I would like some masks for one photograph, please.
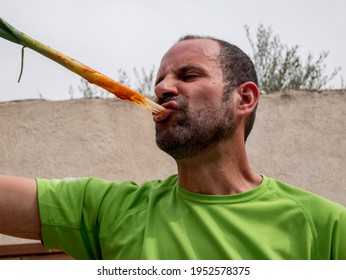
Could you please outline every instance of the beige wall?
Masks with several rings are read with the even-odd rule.
[[[34,177],[59,178],[68,177],[96,176],[112,180],[123,180],[130,179],[140,182],[154,178],[167,176],[176,170],[172,159],[156,148],[154,137],[154,128],[151,113],[141,108],[125,102],[114,99],[104,100],[100,99],[82,100],[48,101],[40,100],[0,103],[0,174],[7,174]],[[294,92],[271,95],[263,95],[260,102],[254,130],[250,136],[247,144],[250,161],[257,172],[273,177],[317,193],[346,206],[346,159],[346,92],[335,91],[322,93],[312,92]],[[0,235],[0,244],[28,242]]]
[[[254,168],[259,172],[311,191],[337,202],[346,206],[346,95],[346,91],[336,91],[334,92],[315,93],[309,92],[293,92],[289,94],[271,95],[263,96],[252,137],[248,143],[249,156]]]

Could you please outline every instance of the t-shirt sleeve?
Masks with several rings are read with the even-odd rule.
[[[341,208],[336,216],[333,228],[332,246],[331,255],[331,259],[340,260],[346,260],[346,208],[342,207],[339,208]]]
[[[325,204],[320,204],[316,203],[315,208],[315,213],[317,213],[314,218],[314,225],[316,226],[318,245],[320,254],[320,258],[324,259],[339,260],[346,260],[346,208],[336,203],[324,200]]]
[[[110,186],[103,181],[93,178],[82,178],[80,179],[48,180],[42,179],[37,179],[38,194],[40,215],[42,228],[42,244],[47,248],[63,250],[73,257],[79,259],[102,259],[99,237],[99,210],[103,200]]]

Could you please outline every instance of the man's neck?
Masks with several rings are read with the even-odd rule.
[[[193,158],[177,160],[179,178],[179,182],[182,187],[192,192],[207,194],[218,195],[235,194],[247,191],[256,187],[261,183],[262,179],[261,177],[252,171],[248,161],[245,149],[245,144],[239,143],[235,146],[231,143],[218,143],[218,144],[207,149],[204,152]]]

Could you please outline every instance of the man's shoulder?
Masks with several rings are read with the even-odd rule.
[[[281,181],[273,178],[268,178],[269,184],[269,188],[274,191],[283,196],[293,201],[298,205],[304,209],[310,212],[312,211],[317,212],[321,212],[326,211],[324,212],[341,213],[346,214],[346,207],[319,195],[310,191],[304,189]]]
[[[158,188],[170,188],[178,183],[178,175],[176,174],[174,174],[167,177],[168,178],[160,179],[156,179],[145,181],[139,186],[141,187],[146,187],[153,188],[151,187]]]

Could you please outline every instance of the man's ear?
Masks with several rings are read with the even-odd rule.
[[[249,115],[256,107],[259,100],[259,96],[260,96],[259,90],[256,84],[252,82],[247,82],[242,84],[238,87],[236,91],[238,95],[238,101],[237,108],[238,114],[243,115]]]

